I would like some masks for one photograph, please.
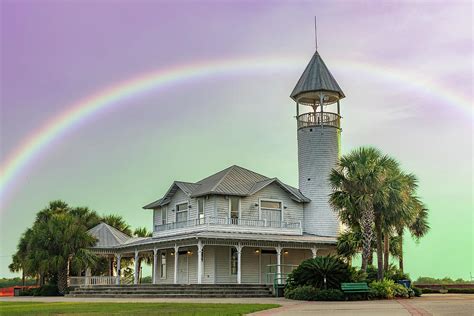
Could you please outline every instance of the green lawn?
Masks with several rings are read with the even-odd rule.
[[[182,315],[241,315],[262,310],[278,307],[280,305],[274,304],[221,304],[187,303],[125,303],[115,302],[93,303],[81,303],[59,302],[46,303],[38,302],[0,302],[0,315],[74,315],[76,316],[83,315]]]

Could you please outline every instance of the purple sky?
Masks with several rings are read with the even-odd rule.
[[[472,102],[472,4],[468,1],[451,1],[449,6],[441,2],[319,1],[244,1],[240,2],[220,1],[3,1],[1,5],[1,97],[0,162],[27,137],[72,103],[115,83],[149,71],[176,65],[246,57],[294,57],[309,60],[314,50],[313,16],[317,14],[320,52],[348,97],[343,102],[343,153],[359,145],[375,145],[398,158],[406,168],[420,177],[420,192],[432,210],[433,236],[409,249],[411,258],[424,251],[426,258],[439,256],[434,250],[445,235],[457,226],[462,247],[473,249],[466,239],[472,238],[472,113],[436,97],[445,90]],[[115,212],[124,216],[133,226],[150,225],[151,215],[140,210],[141,206],[160,196],[174,179],[193,181],[236,163],[296,185],[296,132],[293,125],[294,105],[288,96],[304,67],[293,72],[257,73],[247,76],[227,76],[184,84],[128,101],[121,105],[91,118],[58,140],[30,165],[16,182],[6,206],[1,212],[0,276],[4,274],[19,235],[33,221],[33,214],[53,199],[62,198],[75,205],[86,205],[103,213]],[[417,91],[409,81],[399,82],[337,66],[338,60],[368,63],[428,78],[442,89],[431,93]],[[472,261],[444,270],[432,270],[431,274],[464,276],[473,270]],[[423,265],[413,265],[413,274],[420,275]],[[471,214],[471,223],[463,218]],[[226,150],[225,156],[215,145]]]

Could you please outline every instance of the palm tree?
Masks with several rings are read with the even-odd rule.
[[[102,221],[129,236],[132,236],[132,232],[131,228],[120,215],[108,215],[104,217],[103,216]]]
[[[134,234],[133,232],[134,237],[140,237],[144,238],[148,237],[152,237],[152,233],[148,231],[146,227],[139,227],[135,229]],[[153,258],[151,254],[145,253],[138,259],[138,272],[142,271],[141,270],[141,265],[143,259],[147,265],[153,264],[152,263]]]
[[[357,223],[360,227],[363,238],[362,243],[362,264],[361,269],[365,272],[367,268],[367,264],[371,249],[371,245],[373,237],[373,225],[379,223],[379,217],[375,223],[376,217],[376,212],[373,206],[383,204],[389,195],[381,189],[386,178],[387,170],[394,168],[397,164],[395,160],[383,154],[377,149],[370,147],[361,147],[342,157],[335,168],[331,172],[329,179],[334,192],[330,195],[330,202],[332,206],[337,212],[342,223],[352,227]],[[382,253],[381,246],[378,246],[378,252]],[[377,241],[381,241],[377,234]]]
[[[87,233],[87,228],[79,222],[77,218],[67,213],[58,213],[50,216],[48,222],[41,222],[34,226],[31,239],[29,244],[30,252],[29,256],[42,267],[47,267],[47,270],[52,271],[57,274],[57,282],[59,293],[64,294],[67,287],[67,279],[70,266],[85,268],[86,266],[95,264],[97,257],[93,252],[87,249],[95,244],[96,239]]]
[[[405,228],[408,228],[413,238],[417,241],[428,233],[430,227],[428,223],[428,209],[421,203],[417,203],[418,205],[416,208],[416,214],[413,221],[407,225],[403,225],[398,228],[397,232],[399,240],[398,239],[399,257],[399,269],[403,272],[404,268],[403,247],[403,237]]]

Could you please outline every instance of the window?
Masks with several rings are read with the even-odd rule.
[[[229,203],[230,219],[232,224],[238,224],[240,204],[240,198],[236,197],[230,197],[229,199]]]
[[[199,198],[198,201],[198,214],[199,224],[204,224],[204,200],[203,198]]]
[[[237,249],[236,249],[232,247],[231,249],[230,256],[230,269],[231,275],[237,275],[238,264]]]
[[[183,203],[176,205],[176,222],[182,222],[187,221],[188,217],[188,203],[186,202],[184,203]]]
[[[166,225],[167,223],[167,208],[166,206],[161,209],[161,223],[162,225]]]
[[[161,252],[160,272],[160,277],[163,279],[165,279],[167,274],[166,267],[166,252]]]
[[[273,200],[260,200],[261,219],[266,222],[266,226],[271,227],[281,227],[282,217],[282,202]]]

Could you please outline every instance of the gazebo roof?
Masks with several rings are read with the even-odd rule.
[[[93,236],[98,240],[94,248],[103,248],[112,247],[124,244],[132,238],[113,227],[103,222],[87,231],[89,234]]]

